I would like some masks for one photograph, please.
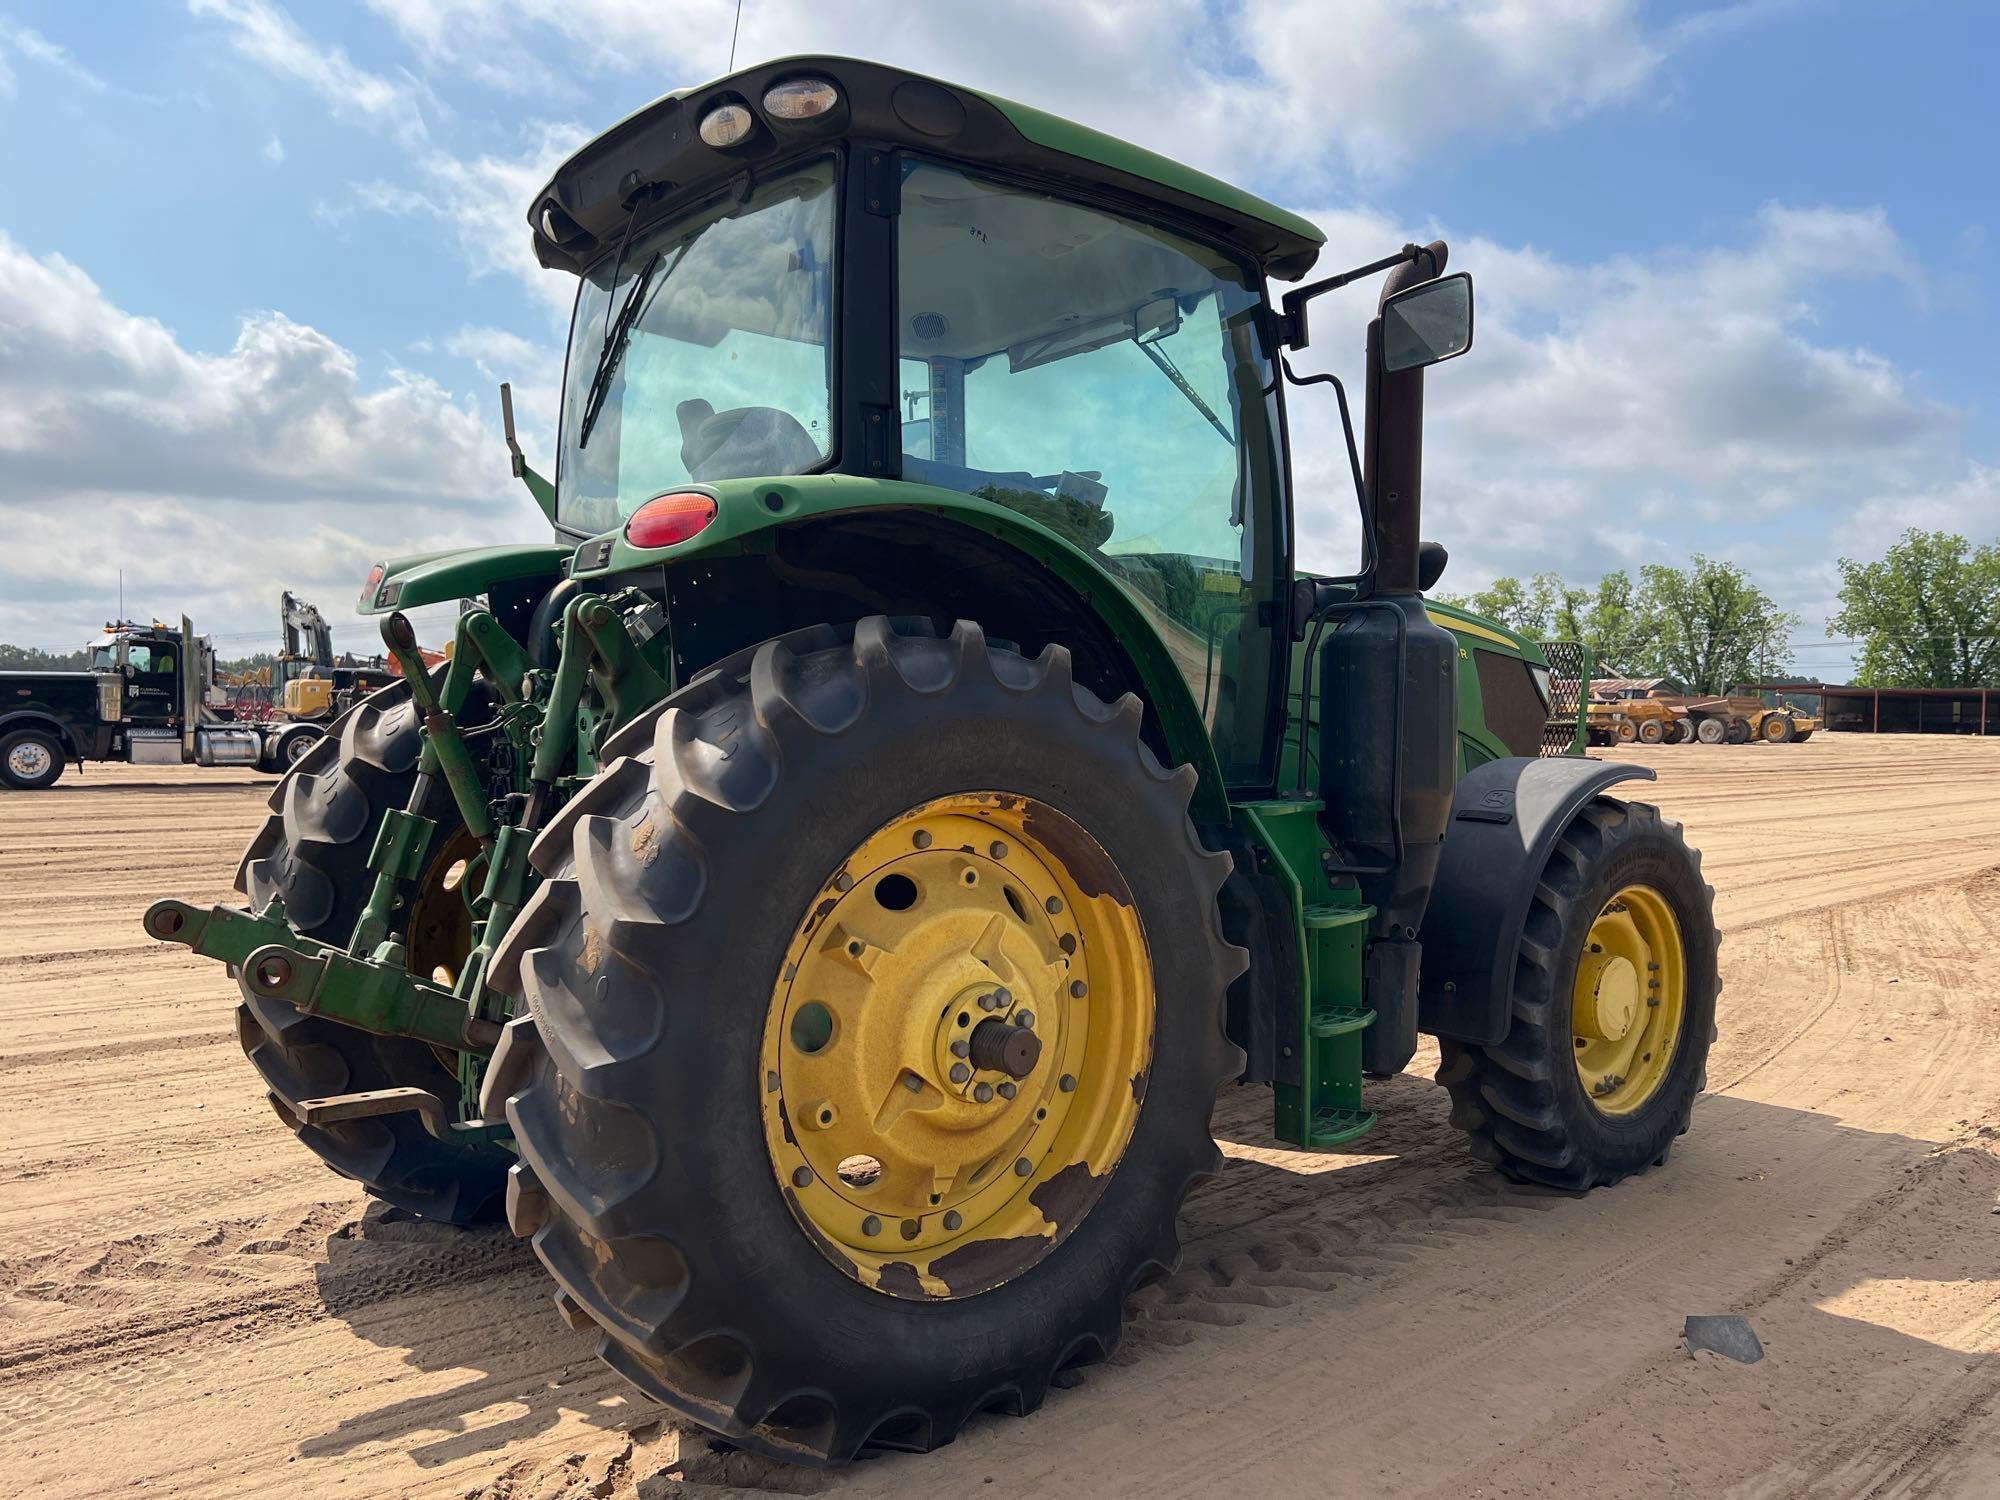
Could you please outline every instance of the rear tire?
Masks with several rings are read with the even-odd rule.
[[[1178,1262],[1176,1214],[1187,1191],[1221,1164],[1208,1124],[1215,1092],[1243,1066],[1222,1028],[1224,994],[1246,957],[1222,938],[1216,898],[1230,863],[1202,847],[1186,814],[1196,773],[1164,770],[1141,739],[1138,700],[1108,705],[1072,682],[1068,652],[1053,645],[1032,662],[962,622],[944,639],[873,617],[844,632],[822,626],[768,642],[703,674],[616,737],[602,772],[538,839],[534,860],[548,877],[495,957],[494,982],[526,999],[487,1076],[486,1117],[504,1108],[523,1155],[509,1216],[557,1280],[572,1321],[599,1327],[598,1354],[652,1397],[736,1443],[794,1462],[841,1462],[868,1446],[924,1451],[950,1441],[977,1411],[1034,1411],[1060,1369],[1104,1356],[1118,1341],[1125,1295]],[[800,1109],[791,1050],[770,1051],[773,990],[870,926],[847,927],[845,899],[921,914],[951,891],[904,882],[897,893],[859,857],[876,835],[938,801],[996,794],[994,818],[1027,809],[1027,832],[935,846],[970,870],[1023,855],[1041,808],[1045,844],[1059,824],[1086,894],[1049,913],[1109,902],[1139,917],[1153,981],[1147,999],[1067,980],[1107,957],[1089,941],[1044,948],[1058,967],[1028,978],[1052,1048],[1084,1047],[1071,1087],[1057,1091],[1046,1058],[992,1109],[1125,1111],[1131,1133],[1097,1174],[1052,1146],[958,1167],[941,1191],[1020,1176],[1042,1232],[1004,1239],[968,1203],[966,1223],[944,1206],[838,1232],[810,1207],[836,1186],[771,1143],[767,1099],[785,1104],[784,1131],[846,1128],[854,1110]],[[1091,1100],[1092,1032],[1066,1031],[1071,997],[1086,1015],[1151,1017],[1151,1060]],[[828,990],[839,1016],[803,1041],[793,1012],[790,1047],[864,1049],[872,1021]],[[872,1126],[882,1144],[853,1188],[890,1187],[901,1090],[890,1087]],[[944,1053],[936,1078],[917,1060],[898,1076],[928,1108],[952,1054]],[[1031,928],[1045,909],[1000,877],[1016,916]],[[895,1009],[949,1038],[955,999],[932,1024],[929,1006]]]
[[[1659,745],[1665,738],[1665,727],[1661,720],[1648,719],[1639,724],[1637,737],[1640,742],[1649,745]]]
[[[65,757],[63,747],[52,735],[37,729],[23,729],[0,737],[0,782],[15,790],[29,791],[45,789],[55,784],[64,771]]]
[[[1620,719],[1617,724],[1615,733],[1617,742],[1627,744],[1635,742],[1639,737],[1638,727],[1631,719]]]
[[[302,1099],[400,1086],[423,1087],[450,1103],[458,1097],[460,1082],[428,1045],[408,1038],[382,1036],[301,1012],[287,1002],[260,997],[243,985],[236,1019],[240,1043],[266,1084],[279,1117],[332,1168],[393,1205],[426,1217],[459,1224],[493,1221],[503,1213],[506,1172],[514,1157],[501,1146],[446,1143],[429,1134],[413,1112],[319,1126],[299,1127],[287,1107]],[[418,718],[405,686],[398,683],[359,705],[328,734],[314,739],[270,795],[271,814],[244,854],[236,882],[254,910],[280,895],[293,930],[327,943],[346,944],[374,882],[366,863],[384,810],[406,806],[420,749]],[[441,824],[426,861],[437,858],[458,820],[447,793],[426,808]]]
[[[1761,725],[1761,737],[1765,743],[1780,744],[1789,743],[1797,737],[1795,724],[1789,715],[1781,713],[1774,713],[1766,716]]]
[[[1726,726],[1725,739],[1729,745],[1743,745],[1749,743],[1753,737],[1751,727],[1748,721],[1743,719],[1731,719]]]
[[[1669,728],[1666,740],[1668,744],[1677,745],[1692,742],[1695,737],[1692,722],[1685,718],[1675,718]]]
[[[1515,1179],[1576,1191],[1609,1184],[1663,1160],[1676,1137],[1687,1130],[1693,1103],[1703,1087],[1719,986],[1712,888],[1703,882],[1699,854],[1653,806],[1599,797],[1580,811],[1565,830],[1537,884],[1517,953],[1508,1036],[1490,1047],[1442,1039],[1438,1081],[1452,1097],[1452,1123],[1472,1136],[1473,1153]],[[1610,901],[1635,886],[1657,893],[1674,915],[1683,963],[1683,988],[1673,1054],[1659,1069],[1651,1093],[1615,1114],[1615,1090],[1595,1099],[1579,1068],[1576,980],[1592,933]]]
[[[1696,737],[1701,744],[1714,745],[1723,743],[1727,736],[1727,726],[1723,720],[1712,716],[1701,718],[1696,725]]]

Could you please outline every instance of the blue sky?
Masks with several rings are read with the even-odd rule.
[[[877,55],[1069,114],[1232,177],[1326,224],[1329,267],[1372,258],[1415,234],[1444,233],[1481,288],[1481,347],[1432,383],[1428,531],[1453,550],[1452,588],[1549,566],[1587,583],[1605,568],[1704,552],[1741,561],[1821,634],[1840,554],[1874,555],[1907,523],[2000,533],[2000,198],[1990,152],[2000,130],[1989,65],[2000,52],[2000,6],[1928,0],[1899,5],[1768,0],[1677,6],[1622,0],[1356,0],[1308,6],[1269,0],[1040,0],[961,7],[746,0],[738,62],[807,49]],[[505,475],[493,381],[514,378],[533,447],[551,428],[569,282],[534,269],[522,217],[528,195],[567,148],[663,91],[724,71],[732,0],[388,0],[348,5],[270,0],[0,0],[0,457],[0,639],[52,646],[80,639],[110,612],[121,565],[132,611],[187,612],[243,651],[267,641],[280,586],[344,610],[372,553],[538,534],[538,517]],[[1331,435],[1298,413],[1303,550],[1337,564],[1350,535]],[[1363,303],[1315,318],[1327,358],[1349,370]],[[1846,652],[1807,643],[1799,665],[1839,676]]]

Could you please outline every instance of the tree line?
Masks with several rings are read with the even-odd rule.
[[[1685,568],[1646,563],[1636,574],[1616,569],[1587,589],[1548,571],[1525,580],[1501,576],[1488,589],[1440,599],[1500,621],[1532,638],[1577,640],[1592,648],[1601,675],[1672,678],[1692,693],[1721,693],[1734,684],[1788,678],[1794,657],[1790,637],[1802,622],[1799,614],[1783,610],[1740,566],[1696,554]],[[2000,687],[2000,542],[1973,547],[1962,535],[1911,528],[1876,561],[1838,560],[1840,609],[1826,621],[1829,632],[1859,642],[1854,680],[1859,686]]]

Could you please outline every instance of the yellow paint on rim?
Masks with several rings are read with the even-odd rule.
[[[868,1286],[909,1298],[970,1296],[1018,1275],[1046,1255],[1087,1213],[1128,1145],[1139,1114],[1153,1043],[1155,1002],[1149,951],[1127,884],[1104,850],[1070,818],[1032,798],[971,791],[915,806],[870,836],[831,874],[798,926],[772,993],[761,1051],[761,1106],[771,1164],[796,1217],[827,1258]],[[1040,1050],[1022,1077],[990,1062],[994,1048],[1016,1030],[1030,1031]]]
[[[1669,901],[1653,887],[1636,884],[1623,887],[1606,903],[1592,925],[1579,958],[1572,994],[1572,1031],[1576,1067],[1587,1097],[1602,1114],[1623,1115],[1638,1109],[1657,1093],[1668,1075],[1679,1045],[1687,1004],[1687,962],[1680,927]]]

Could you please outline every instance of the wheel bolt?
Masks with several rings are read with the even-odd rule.
[[[1064,908],[1064,904],[1061,898],[1057,896],[1050,896],[1045,903],[1045,910],[1051,915],[1060,914]]]
[[[996,860],[1004,859],[1008,853],[1008,846],[1002,841],[994,840],[988,849],[992,858]]]
[[[1027,1157],[1017,1158],[1013,1170],[1017,1176],[1024,1177],[1031,1175],[1033,1170],[1033,1165]]]
[[[1063,1074],[1059,1081],[1059,1089],[1066,1093],[1075,1091],[1077,1085],[1077,1081],[1073,1074]]]
[[[942,1220],[944,1228],[948,1231],[956,1231],[962,1227],[962,1214],[954,1210],[945,1213]]]
[[[792,1180],[795,1186],[802,1188],[811,1184],[813,1180],[813,1174],[810,1168],[806,1166],[799,1166],[792,1174]]]
[[[1010,989],[1002,985],[994,991],[995,1008],[1001,1008],[1012,1004],[1014,998]]]
[[[1014,1021],[1017,1026],[1026,1029],[1033,1029],[1035,1018],[1032,1011],[1023,1010],[1014,1017]]]
[[[919,849],[926,849],[930,847],[933,841],[932,835],[927,830],[917,830],[913,836],[913,845]]]
[[[880,1233],[882,1226],[880,1218],[870,1214],[862,1220],[861,1228],[864,1235],[872,1237]]]
[[[949,1073],[950,1081],[956,1084],[962,1084],[970,1078],[971,1072],[967,1064],[961,1062],[953,1065]]]
[[[952,1041],[950,1045],[950,1051],[953,1056],[960,1058],[966,1058],[969,1054],[969,1043],[962,1039]]]
[[[979,997],[977,1003],[982,1010],[990,1011],[999,1008],[1002,1003],[996,994],[989,993]]]
[[[994,1096],[994,1088],[983,1081],[974,1087],[973,1096],[976,1102],[984,1104],[991,1101]]]
[[[1084,998],[1088,992],[1088,984],[1082,980],[1074,980],[1070,986],[1070,993],[1073,998]]]
[[[1017,1092],[1017,1087],[1012,1081],[1007,1081],[1000,1084],[997,1091],[1002,1098],[1008,1100],[1015,1099]]]

